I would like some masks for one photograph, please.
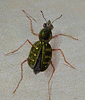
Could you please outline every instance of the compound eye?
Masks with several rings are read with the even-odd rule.
[[[51,23],[50,28],[53,29],[53,25]]]
[[[44,22],[43,27],[46,28],[47,24],[45,23]]]

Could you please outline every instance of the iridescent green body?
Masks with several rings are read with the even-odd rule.
[[[37,65],[38,67],[36,72],[36,68],[34,72],[37,73],[41,71],[45,71],[48,67],[50,63],[52,54],[52,50],[50,44],[48,43],[44,43],[40,41],[38,41],[34,43],[32,47],[30,52],[29,57],[28,63],[31,68],[34,69],[35,65],[38,64],[40,65]],[[40,63],[36,61],[39,59],[40,61]],[[38,57],[41,56],[41,58]]]
[[[51,28],[53,28],[52,24],[51,23],[49,19],[48,23],[46,23],[44,24],[44,28],[40,31],[39,36],[39,41],[35,42],[32,47],[28,58],[28,62],[29,66],[33,69],[34,73],[36,74],[40,72],[45,71],[48,67],[50,63],[52,56],[52,49],[49,43],[50,39],[51,41],[52,35]]]

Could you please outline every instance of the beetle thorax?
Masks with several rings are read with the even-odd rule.
[[[52,34],[51,30],[43,28],[40,32],[39,35],[39,37],[40,41],[45,42],[49,42],[52,38]]]

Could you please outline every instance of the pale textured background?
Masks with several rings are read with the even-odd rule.
[[[73,69],[68,66],[65,63],[60,53],[54,54],[56,56],[53,56],[53,60],[56,70],[53,77],[51,82],[52,86],[51,93],[51,99],[54,100],[85,100],[85,0],[0,0],[0,100],[48,100],[48,96],[47,83],[50,77],[49,74],[51,74],[52,69],[50,65],[49,69],[45,72],[37,74],[39,75],[34,75],[34,74],[31,68],[30,69],[27,63],[24,64],[24,77],[20,85],[20,86],[15,94],[12,93],[14,90],[20,78],[20,66],[21,62],[27,58],[31,47],[31,45],[27,43],[17,52],[11,55],[5,56],[4,57],[3,53],[7,53],[16,49],[22,44],[24,43],[27,38],[33,43],[39,39],[37,37],[32,35],[30,29],[30,23],[22,11],[22,9],[26,10],[29,14],[37,20],[37,23],[33,22],[34,31],[39,34],[39,32],[42,28],[43,23],[45,22],[40,12],[41,9],[44,13],[45,17],[49,20],[49,19],[53,21],[54,19],[58,17],[59,17],[62,13],[63,17],[52,24],[54,25],[53,35],[58,34],[58,30],[62,32],[63,34],[67,34],[77,38],[81,41],[76,41],[67,37],[59,37],[51,42],[53,48],[61,48],[63,51],[68,62],[69,61],[75,68],[76,66],[76,70]],[[58,56],[56,55],[59,54]]]

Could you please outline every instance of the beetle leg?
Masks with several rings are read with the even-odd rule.
[[[30,21],[30,25],[32,34],[39,37],[39,34],[34,33],[33,30],[32,21],[30,17],[32,16],[29,17],[25,11],[26,10],[22,10],[26,16]],[[36,20],[32,18],[35,22]]]
[[[13,53],[17,51],[27,42],[29,42],[33,47],[33,44],[27,39],[19,48],[13,51],[3,55],[7,56],[9,54]]]
[[[19,86],[23,78],[23,65],[27,60],[28,62],[28,58],[22,62],[21,65],[21,77],[20,81],[19,81],[17,86],[13,92],[14,93],[15,93]]]
[[[50,62],[53,68],[53,70],[50,78],[48,82],[48,88],[49,100],[51,100],[50,95],[50,82],[53,76],[55,69],[55,67],[53,65],[52,61]]]
[[[68,62],[67,61],[62,50],[61,49],[52,49],[52,51],[55,51],[59,50],[61,53],[63,57],[65,62],[69,65],[70,65],[70,67],[74,68],[72,69],[77,69],[74,67]]]
[[[55,38],[57,38],[59,36],[66,36],[71,38],[75,40],[79,40],[69,35],[61,34],[59,34],[54,36],[53,35],[52,39]]]

